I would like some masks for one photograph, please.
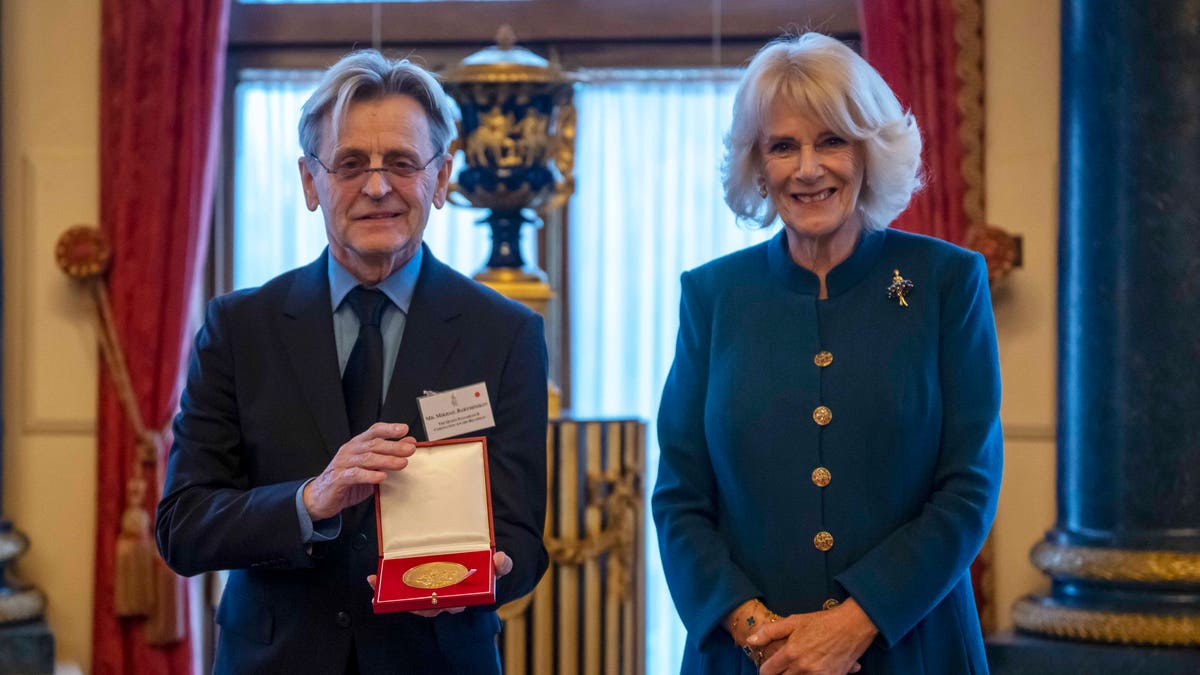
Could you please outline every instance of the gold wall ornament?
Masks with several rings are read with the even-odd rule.
[[[1015,626],[1022,631],[1058,638],[1117,644],[1154,646],[1189,647],[1200,646],[1200,614],[1163,614],[1129,613],[1076,609],[1039,601],[1033,597],[1024,597],[1013,606],[1013,621]]]
[[[72,278],[83,280],[101,276],[107,272],[111,262],[112,252],[111,244],[106,234],[98,228],[86,225],[74,225],[67,230],[59,237],[55,247],[55,260],[62,271]]]
[[[1088,547],[1065,545],[1043,540],[1034,546],[1030,554],[1031,563],[1042,571],[1055,578],[1065,577],[1075,579],[1123,582],[1179,582],[1200,584],[1200,554],[1169,551],[1145,551]]]
[[[964,247],[980,252],[984,256],[987,266],[989,285],[994,288],[998,285],[1016,268],[1022,265],[1022,238],[995,226],[980,223],[968,227]]]

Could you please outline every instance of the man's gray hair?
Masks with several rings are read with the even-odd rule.
[[[406,59],[392,60],[373,49],[356,51],[346,55],[326,71],[316,89],[303,106],[298,127],[300,145],[306,156],[317,156],[321,145],[325,119],[328,115],[334,130],[340,129],[341,122],[351,103],[377,100],[394,95],[406,95],[417,101],[426,112],[435,153],[445,154],[457,131],[450,102],[436,76]]]
[[[750,62],[736,92],[731,128],[726,137],[722,177],[726,202],[741,222],[756,227],[770,226],[778,215],[770,199],[760,198],[758,184],[763,162],[759,146],[767,113],[777,100],[798,113],[814,117],[839,136],[862,145],[865,160],[864,177],[857,203],[866,231],[886,228],[907,206],[913,194],[922,187],[920,133],[913,115],[904,109],[877,71],[854,51],[836,39],[817,33],[806,33],[798,36],[779,38],[764,46]]]

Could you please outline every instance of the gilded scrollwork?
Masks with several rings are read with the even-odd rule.
[[[572,103],[562,105],[559,111],[556,127],[554,158],[555,164],[564,177],[569,177],[573,176],[576,130],[576,110]]]
[[[553,160],[562,177],[561,181],[556,185],[555,193],[546,206],[544,210],[554,210],[565,205],[574,192],[575,182],[573,173],[575,160],[576,120],[576,110],[572,103],[566,103],[559,108],[558,115],[555,124]]]
[[[637,474],[631,471],[611,471],[600,474],[589,473],[587,477],[587,502],[589,506],[599,507],[604,515],[607,527],[593,536],[581,539],[560,539],[547,535],[545,541],[551,560],[559,566],[576,566],[607,553],[609,584],[621,600],[632,592],[635,543],[634,539],[641,508]]]

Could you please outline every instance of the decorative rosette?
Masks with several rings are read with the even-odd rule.
[[[57,242],[55,252],[57,265],[68,275],[81,280],[102,275],[108,270],[112,254],[111,245],[106,235],[98,228],[86,225],[77,225],[70,228],[60,236]]]

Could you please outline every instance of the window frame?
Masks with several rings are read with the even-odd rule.
[[[522,44],[544,42],[640,42],[685,41],[710,44],[715,33],[723,42],[745,40],[759,43],[784,31],[810,28],[835,35],[858,33],[857,0],[807,0],[802,15],[793,0],[739,0],[735,2],[684,0],[547,0],[317,4],[247,4],[235,1],[231,4],[229,47],[345,45],[372,38],[374,26],[378,25],[380,44],[434,44],[491,43],[500,24],[513,26]]]

